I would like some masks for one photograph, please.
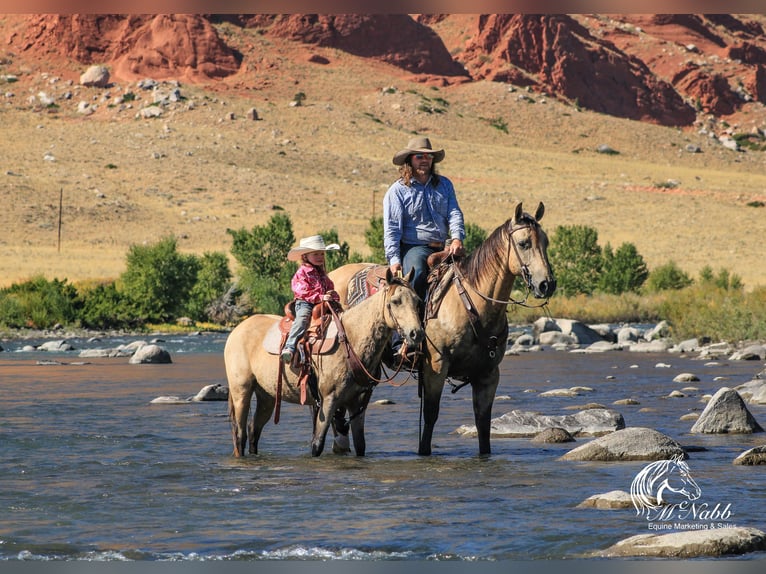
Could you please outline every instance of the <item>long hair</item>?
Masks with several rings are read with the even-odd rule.
[[[410,156],[408,156],[404,164],[399,167],[399,171],[401,180],[408,188],[410,184],[413,177],[413,171]],[[438,185],[439,181],[439,177],[436,168],[435,163],[432,163],[431,172],[432,181],[434,186]]]

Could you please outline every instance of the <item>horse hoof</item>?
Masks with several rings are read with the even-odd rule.
[[[350,441],[348,435],[340,435],[334,438],[333,445],[333,453],[338,454],[345,454],[350,452]]]

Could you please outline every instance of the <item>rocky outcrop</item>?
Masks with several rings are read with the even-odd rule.
[[[649,121],[667,125],[689,125],[696,119],[696,112],[683,99],[670,84],[656,76],[641,60],[594,36],[569,15],[491,14],[480,16],[474,36],[468,43],[465,51],[457,56],[471,72],[473,77],[533,86],[538,90],[556,94],[591,110],[629,119]]]
[[[45,14],[30,16],[27,27],[22,37],[14,40],[23,50],[42,52],[52,51],[86,64],[109,64],[113,77],[128,80],[150,77],[157,79],[181,79],[197,81],[224,77],[238,72],[242,56],[225,44],[209,21],[199,15],[169,14],[145,15],[69,14],[62,15]]]
[[[163,364],[172,363],[172,362],[169,352],[158,345],[153,344],[149,344],[141,347],[133,354],[129,360],[129,364]]]
[[[318,46],[338,49],[357,56],[383,61],[415,74],[424,74],[469,79],[468,73],[461,64],[452,58],[440,37],[430,28],[419,23],[406,14],[354,14],[332,15],[308,14],[288,14],[277,16],[267,23],[263,19],[243,21],[245,25],[264,27],[267,34]]]

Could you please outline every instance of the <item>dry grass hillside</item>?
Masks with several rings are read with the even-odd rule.
[[[27,59],[0,51],[0,77],[12,73],[19,81],[0,84],[0,193],[5,207],[0,212],[0,286],[37,275],[74,281],[117,277],[123,270],[130,245],[152,243],[172,233],[185,252],[225,251],[232,246],[226,229],[262,225],[280,208],[290,214],[297,237],[335,228],[352,249],[367,254],[363,233],[371,216],[379,215],[383,193],[397,175],[390,158],[414,133],[425,134],[447,154],[440,171],[453,179],[467,220],[490,230],[504,221],[519,200],[532,211],[539,200],[547,205],[544,227],[550,231],[559,225],[584,224],[598,229],[600,244],[634,243],[651,268],[671,260],[693,275],[703,266],[724,267],[741,276],[747,287],[766,283],[766,266],[762,252],[765,209],[746,204],[766,200],[766,152],[734,152],[694,129],[682,130],[628,121],[584,111],[498,83],[477,82],[437,88],[418,82],[390,65],[368,61],[334,50],[309,47],[222,25],[228,42],[259,62],[258,70],[206,85],[180,84],[181,100],[164,106],[160,117],[144,119],[139,112],[152,98],[152,93],[125,82],[106,89],[80,87],[77,82],[84,66],[52,59]],[[57,96],[55,107],[41,106],[39,93],[72,94],[69,100]],[[98,106],[91,116],[76,112],[80,100]],[[64,190],[60,250],[58,243],[59,193]],[[326,55],[329,65],[308,62],[309,54]],[[609,156],[595,151],[603,143],[620,153]],[[289,105],[299,91],[307,96],[301,107]],[[258,121],[246,117],[252,107],[258,111]],[[115,101],[130,91],[136,100]],[[699,146],[701,153],[687,152],[687,144]],[[7,33],[0,18],[0,39]]]

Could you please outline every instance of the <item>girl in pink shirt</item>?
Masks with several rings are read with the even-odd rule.
[[[298,340],[304,335],[310,322],[313,307],[323,301],[339,300],[339,296],[334,290],[334,285],[331,279],[327,276],[325,268],[325,250],[339,250],[339,245],[331,244],[326,246],[321,235],[300,239],[299,246],[291,249],[287,256],[288,260],[300,262],[300,266],[291,280],[291,285],[295,300],[295,318],[281,355],[281,360],[288,364],[292,361]]]

